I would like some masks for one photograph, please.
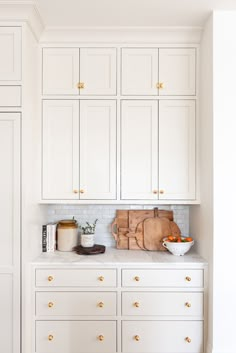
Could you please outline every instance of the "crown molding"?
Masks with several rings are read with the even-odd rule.
[[[0,19],[1,23],[13,22],[19,24],[23,22],[27,23],[37,40],[38,42],[45,27],[43,21],[36,5],[34,1],[0,1]]]
[[[149,44],[147,43],[172,44],[196,44],[200,43],[202,28],[200,27],[46,27],[40,39],[40,43],[44,44],[55,43],[123,43],[142,43]]]

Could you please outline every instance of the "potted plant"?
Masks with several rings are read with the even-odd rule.
[[[94,236],[96,228],[96,226],[98,219],[97,219],[92,223],[86,222],[86,225],[81,227],[82,231],[81,238],[81,246],[84,247],[93,247],[94,245]]]

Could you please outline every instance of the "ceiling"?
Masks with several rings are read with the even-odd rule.
[[[172,26],[202,26],[210,14],[214,10],[236,10],[236,0],[41,0],[29,1],[15,0],[14,3],[36,3],[40,14],[46,27],[103,27],[112,26],[116,27],[121,26],[143,26],[147,27]]]

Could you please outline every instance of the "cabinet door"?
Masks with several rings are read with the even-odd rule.
[[[79,48],[43,48],[43,94],[46,95],[78,95],[79,93],[78,87],[79,79]]]
[[[158,119],[157,102],[152,100],[140,101],[128,100],[122,102],[121,133],[121,199],[148,199],[153,200],[157,199],[158,173]]]
[[[182,200],[195,199],[195,101],[191,100],[166,100],[159,102],[159,190],[159,198],[164,200],[165,199]]]
[[[142,49],[134,48],[122,48],[122,57],[121,80],[121,89],[123,95],[157,95],[157,90],[156,86],[158,81],[158,49],[154,48],[140,48]]]
[[[84,83],[84,88],[80,89],[80,95],[116,95],[116,48],[80,48],[80,79],[81,83]]]
[[[20,353],[20,113],[0,113],[0,165],[2,166],[0,176],[0,193],[1,197],[0,210],[0,220],[1,224],[0,241],[0,285],[1,289],[0,294],[0,328],[0,341],[1,351],[7,353]]]
[[[79,175],[79,161],[79,102],[70,100],[46,100],[43,103],[43,171],[43,199],[78,199]]]
[[[195,78],[195,74],[196,70],[195,65],[196,49],[192,48],[173,48],[169,49],[161,48],[159,51],[159,81],[163,83],[163,88],[159,90],[159,95],[196,95]]]
[[[116,199],[116,102],[107,100],[98,101],[94,100],[88,100],[80,102],[80,199]]]
[[[12,80],[16,81],[21,79],[21,27],[0,27],[0,47],[1,51],[0,60],[0,80],[6,80],[4,81]]]

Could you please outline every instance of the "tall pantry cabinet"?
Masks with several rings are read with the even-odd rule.
[[[21,27],[5,26],[0,28],[0,47],[1,51],[0,60],[0,162],[1,166],[0,181],[0,193],[1,197],[0,208],[0,222],[1,226],[0,239],[0,284],[1,288],[0,295],[0,343],[1,351],[5,353],[20,353],[20,267],[21,232],[20,219],[20,190],[21,179],[20,170],[21,148],[21,114],[20,110],[21,102]]]

